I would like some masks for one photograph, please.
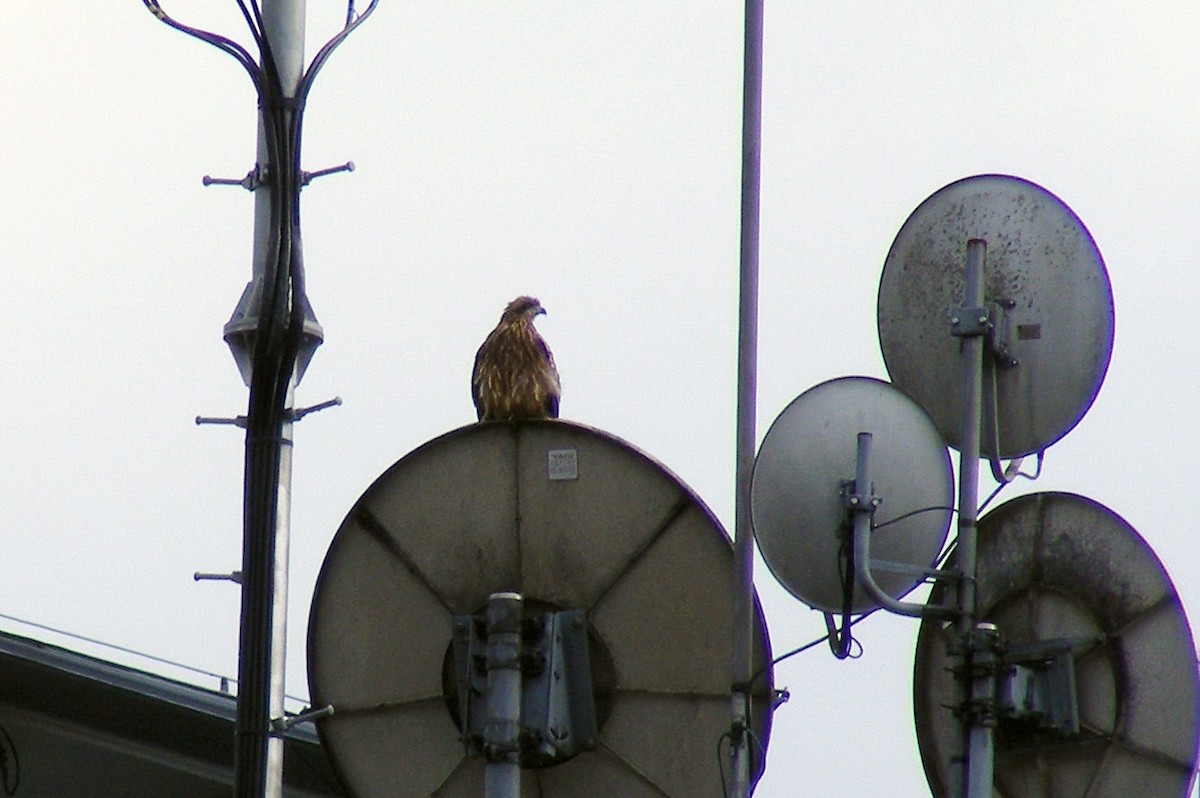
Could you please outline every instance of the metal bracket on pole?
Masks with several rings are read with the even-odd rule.
[[[995,623],[982,622],[975,625],[970,634],[958,642],[964,649],[958,652],[969,662],[969,666],[957,674],[969,687],[969,699],[957,709],[964,725],[995,728],[997,718],[996,701],[998,673],[1001,669],[1000,650],[1000,631]]]
[[[309,414],[333,407],[340,406],[343,402],[340,396],[308,407],[289,409],[285,410],[285,421],[298,422]],[[195,425],[227,425],[245,429],[247,425],[247,417],[243,415],[233,417],[218,417],[196,416]]]
[[[271,719],[271,733],[276,736],[282,735],[298,724],[316,720],[333,715],[336,709],[332,704],[319,708],[312,708],[292,716]]]
[[[983,307],[962,307],[957,309],[950,319],[952,336],[963,338],[979,336],[987,333],[992,327],[988,309]]]
[[[197,426],[204,425],[226,425],[235,426],[244,430],[247,425],[247,417],[243,415],[235,417],[215,417],[195,416],[195,423]]]
[[[1069,737],[1081,733],[1075,670],[1075,654],[1104,643],[1104,634],[1089,638],[1061,638],[1001,647],[1001,661],[996,686],[996,711],[1001,731],[1011,738],[1029,736]]]
[[[252,192],[263,186],[269,185],[268,168],[262,164],[257,164],[243,179],[229,178],[215,178],[205,174],[202,179],[202,184],[207,187],[213,185],[227,185],[238,186]]]
[[[269,165],[258,164],[243,178],[221,178],[204,175],[201,183],[206,187],[214,185],[238,186],[252,192],[261,187],[271,185]],[[351,160],[343,164],[314,171],[303,171],[299,172],[300,180],[300,187],[307,186],[313,179],[337,173],[354,171],[355,165]]]
[[[194,573],[193,577],[194,581],[229,581],[241,585],[243,581],[242,576],[242,572],[239,570],[227,574],[198,572]]]
[[[1003,369],[1010,369],[1019,365],[1019,361],[1012,353],[1012,315],[1010,311],[1017,305],[1013,299],[1000,299],[990,303],[990,328],[988,332],[988,344],[997,366]],[[1040,325],[1019,325],[1018,334],[1033,337],[1040,337]]]
[[[353,161],[349,161],[344,164],[310,172],[303,170],[300,174],[301,179],[300,183],[301,187],[307,186],[314,178],[344,172],[353,172],[355,168]]]
[[[514,651],[503,647],[503,636],[496,638],[491,629],[494,614],[488,607],[474,615],[455,615],[453,639],[457,717],[467,755],[503,762],[511,752],[521,768],[545,767],[566,761],[581,752],[596,747],[597,722],[586,619],[583,610],[535,611],[524,610],[517,620],[519,632]],[[509,717],[507,683],[502,681],[494,692],[495,675],[502,679],[516,678],[520,682],[516,717]],[[516,739],[516,748],[509,750],[508,738]],[[501,672],[515,667],[515,673]]]
[[[1012,338],[1010,310],[1017,304],[1012,299],[1001,299],[989,303],[985,306],[955,308],[951,316],[951,335],[958,338],[985,336],[988,350],[994,356],[995,362],[1000,368],[1007,369],[1019,365],[1019,361],[1012,355],[1011,342]],[[1026,331],[1025,335],[1040,335],[1040,330],[1035,332]]]
[[[290,421],[297,422],[304,418],[306,415],[326,409],[342,405],[342,398],[339,396],[326,401],[308,407],[293,409],[286,412]]]

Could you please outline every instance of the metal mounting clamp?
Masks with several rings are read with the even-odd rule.
[[[258,188],[269,184],[269,168],[261,164],[256,164],[254,168],[247,173],[243,179],[229,178],[215,178],[208,175],[203,176],[202,180],[203,186],[218,185],[229,185],[240,186],[249,191],[253,191]]]
[[[950,319],[952,336],[963,338],[983,335],[991,329],[991,316],[989,309],[981,307],[961,307],[953,309]]]

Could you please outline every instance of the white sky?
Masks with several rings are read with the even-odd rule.
[[[300,406],[342,395],[345,406],[306,418],[296,429],[288,692],[305,696],[304,633],[312,584],[332,534],[356,498],[388,465],[424,441],[474,419],[467,386],[473,352],[512,296],[532,292],[550,309],[539,325],[557,357],[564,384],[563,415],[624,437],[679,473],[732,529],[742,13],[741,3],[382,3],[377,13],[336,53],[317,80],[306,115],[304,165],[309,171],[353,160],[358,171],[317,181],[304,191],[303,228],[310,298],[327,335],[297,395]],[[240,565],[242,432],[229,427],[194,427],[194,416],[244,413],[246,393],[220,334],[249,275],[252,197],[238,188],[201,187],[202,174],[241,178],[254,162],[255,102],[249,81],[231,59],[160,24],[137,1],[59,4],[8,0],[0,42],[0,277],[4,445],[0,463],[0,612],[235,675],[238,595],[231,584],[192,582],[193,571],[231,571]],[[758,434],[801,390],[844,373],[886,377],[875,336],[875,294],[884,257],[906,215],[938,187],[969,174],[1005,171],[1037,182],[1063,198],[1088,225],[1108,264],[1117,307],[1116,347],[1107,380],[1089,416],[1048,454],[1044,478],[1012,490],[1072,490],[1116,509],[1153,545],[1193,614],[1200,606],[1197,533],[1190,521],[1197,381],[1190,309],[1196,306],[1200,219],[1200,6],[1168,3],[771,3],[766,11]],[[927,795],[911,721],[912,620],[876,617],[859,627],[864,657],[837,663],[821,648],[779,665],[775,678],[793,697],[777,714],[760,798],[833,793]],[[757,573],[776,654],[821,634],[822,618],[787,596],[761,565]],[[246,40],[234,0],[163,0],[171,15]],[[339,27],[344,5],[310,0],[309,54]]]

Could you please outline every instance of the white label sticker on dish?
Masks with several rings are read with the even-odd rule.
[[[548,479],[553,480],[573,480],[578,478],[577,450],[572,449],[548,450]]]

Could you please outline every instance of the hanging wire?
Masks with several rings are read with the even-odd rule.
[[[354,10],[354,1],[349,1],[345,27],[323,45],[314,57],[307,71],[301,80],[300,88],[297,93],[298,98],[305,99],[317,74],[333,51],[360,25],[373,13],[378,4],[379,0],[372,0],[361,14],[356,14]]]
[[[920,514],[939,511],[952,513],[956,512],[956,508],[951,506],[930,506],[908,512],[883,522],[872,525],[872,530],[878,530]]]
[[[834,614],[826,612],[824,616],[827,632],[827,638],[831,652],[838,660],[851,658],[855,641],[851,631],[851,618],[856,577],[853,546],[849,545],[853,538],[852,529],[842,526],[842,541],[838,554],[840,579],[842,591],[841,626],[837,626]],[[858,656],[861,656],[861,643]]]
[[[166,13],[158,0],[143,0],[144,5],[159,20],[171,27],[215,47],[235,58],[246,70],[259,89],[259,79],[265,75],[269,82],[278,86],[279,74],[269,38],[266,34],[261,8],[257,0],[235,0],[260,55],[261,63],[254,58],[247,49],[237,42],[225,36],[181,23]],[[379,0],[372,0],[364,11],[359,13],[356,9],[354,0],[348,0],[344,27],[322,46],[301,79],[296,98],[301,106],[317,74],[331,53],[344,41],[346,37],[372,14],[378,5]]]
[[[261,17],[261,13],[255,8],[253,15],[243,0],[237,0],[237,4],[250,31],[255,40],[255,44],[261,49],[262,45],[263,29]]]
[[[259,67],[255,60],[247,50],[235,41],[221,35],[183,24],[171,17],[162,9],[158,0],[143,0],[144,4],[151,13],[161,21],[171,27],[192,37],[211,45],[233,57],[248,73],[257,86],[259,77]]]
[[[726,774],[722,752],[722,743],[728,741],[731,746],[733,742],[731,732],[727,731],[718,736],[716,748],[717,766],[722,788],[721,794],[723,798],[728,795],[728,787],[726,779]]]
[[[1004,478],[980,505],[977,512],[981,513],[1005,488],[1018,478],[1025,478],[1031,480],[1039,479],[1043,469],[1045,450],[1036,453],[1037,463],[1034,473],[1030,474],[1019,470],[1023,458],[1018,458],[1010,462],[1003,474]]]

